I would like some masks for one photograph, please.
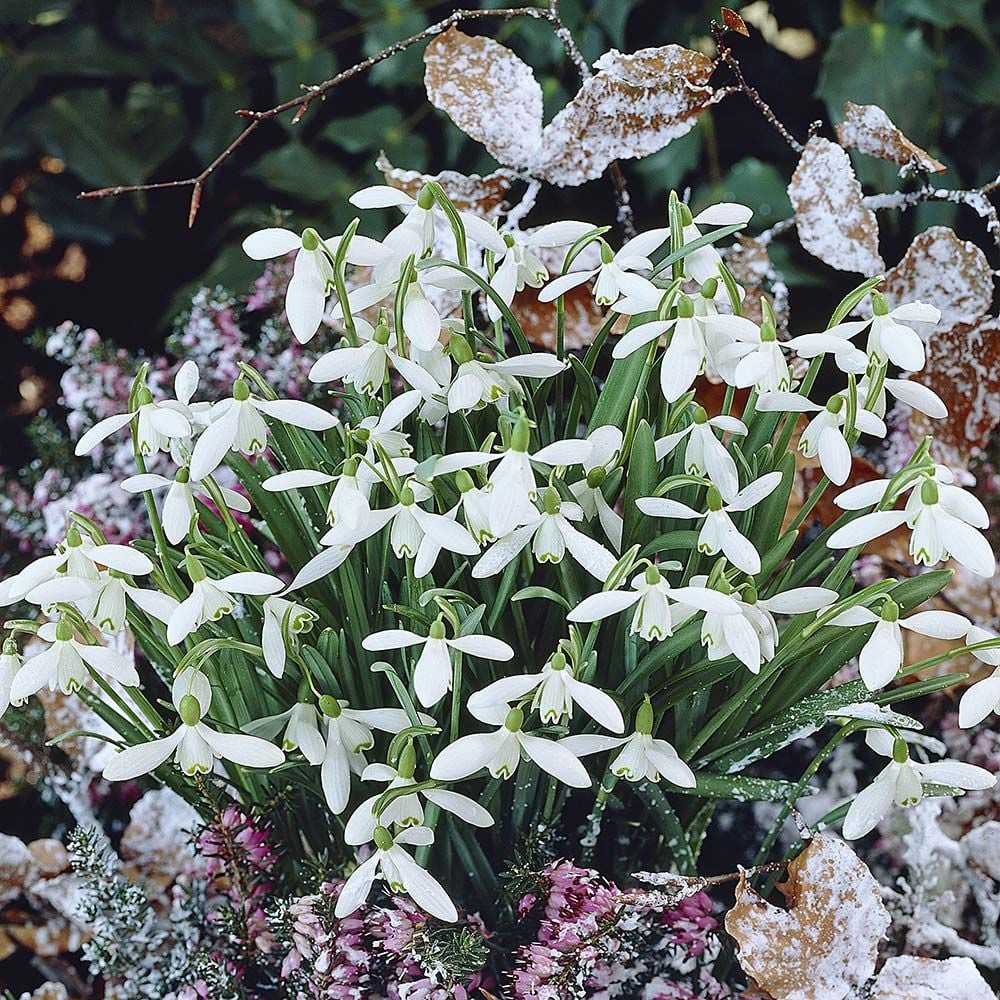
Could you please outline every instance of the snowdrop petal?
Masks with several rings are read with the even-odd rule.
[[[74,452],[78,457],[87,454],[100,442],[128,424],[133,418],[132,412],[110,416],[100,421],[87,430],[77,442]]]
[[[448,645],[465,654],[496,661],[508,661],[514,657],[514,650],[505,642],[493,637],[477,634],[457,637],[448,641]]]
[[[470,776],[485,767],[498,751],[503,734],[493,733],[474,734],[460,738],[439,753],[431,766],[430,775],[434,780],[453,781]]]
[[[389,853],[403,881],[404,886],[415,903],[428,913],[445,922],[455,922],[459,918],[454,905],[444,889],[437,880],[417,864],[406,851],[401,848],[394,846]]]
[[[880,620],[876,625],[874,631],[861,651],[859,658],[860,674],[868,690],[875,691],[890,683],[896,676],[902,663],[902,649],[897,626],[891,623]]]
[[[515,558],[528,544],[538,524],[529,524],[516,529],[493,544],[478,560],[472,571],[472,576],[477,579],[487,578],[498,573]]]
[[[349,197],[349,202],[356,207],[363,209],[388,208],[393,207],[406,208],[413,207],[416,203],[413,198],[400,189],[386,185],[374,185],[361,189]]]
[[[981,790],[993,788],[996,784],[997,776],[984,768],[958,761],[943,760],[925,764],[913,764],[914,768],[925,781],[953,786],[967,790]]]
[[[920,322],[937,323],[942,315],[937,307],[918,301],[903,304],[891,310],[890,314],[894,320],[902,322]]]
[[[751,483],[738,493],[734,501],[727,505],[727,509],[731,511],[740,511],[749,510],[768,497],[781,483],[783,477],[781,472],[772,472],[761,477]]]
[[[641,324],[628,331],[618,342],[613,349],[612,356],[616,358],[626,357],[643,347],[656,340],[668,331],[674,324],[676,320],[652,321]]]
[[[421,529],[441,546],[451,552],[466,555],[474,555],[479,553],[480,547],[467,528],[451,518],[425,511],[414,505],[411,512]]]
[[[320,325],[326,306],[326,281],[317,266],[317,253],[303,250],[296,255],[292,276],[287,288],[285,302],[286,317],[293,333],[300,344],[306,344],[312,339]]]
[[[426,642],[426,637],[405,629],[391,629],[371,634],[362,641],[362,646],[368,651],[378,651],[405,648]]]
[[[651,517],[669,517],[687,519],[696,519],[705,516],[702,512],[697,511],[683,503],[666,498],[650,497],[637,499],[636,504],[641,512]]]
[[[544,225],[525,235],[525,243],[530,246],[535,247],[553,248],[571,245],[592,231],[595,227],[590,223],[567,220],[559,221]]]
[[[381,856],[376,852],[353,871],[342,888],[338,897],[335,909],[335,916],[339,919],[343,919],[356,911],[366,900],[370,892],[376,876]]]
[[[818,454],[823,471],[833,484],[840,485],[846,482],[850,474],[852,463],[851,450],[846,440],[837,428],[826,428],[819,434],[818,449]]]
[[[219,757],[242,766],[251,767],[276,767],[285,760],[283,751],[269,742],[252,735],[223,733],[211,729],[203,724],[196,727],[202,737]]]
[[[566,676],[564,682],[571,699],[593,719],[605,728],[619,734],[624,732],[625,725],[619,706],[611,697],[597,687],[584,683],[572,677]]]
[[[300,400],[283,399],[285,400],[262,400],[255,402],[255,408],[276,420],[301,428],[316,431],[328,430],[337,424],[337,418],[332,414],[310,403]]]
[[[313,487],[327,484],[335,480],[334,476],[311,469],[300,469],[274,475],[265,480],[261,484],[262,488],[269,492],[281,492],[294,489]]]
[[[947,524],[945,541],[949,552],[953,558],[977,575],[987,579],[993,576],[996,570],[996,558],[988,541],[979,531],[954,517]]]
[[[610,591],[597,593],[586,598],[567,614],[567,620],[575,622],[592,622],[604,619],[631,607],[638,602],[642,595],[637,591]]]
[[[542,353],[535,353],[528,355],[515,356],[496,363],[489,364],[486,366],[509,375],[542,379],[552,377],[567,369],[569,362],[561,361],[553,355]]]
[[[594,446],[586,439],[568,439],[561,441],[555,442],[541,449],[532,456],[533,460],[552,466],[562,465],[567,466],[584,463],[590,456]]]
[[[230,593],[258,596],[276,593],[284,588],[283,582],[279,579],[270,575],[256,572],[240,572],[222,578],[217,581],[217,585],[223,590]]]
[[[134,665],[126,656],[105,646],[74,643],[74,647],[81,658],[93,669],[118,681],[125,686],[134,687],[139,685],[140,681]]]
[[[795,614],[821,610],[837,600],[839,596],[838,592],[829,588],[819,587],[802,587],[789,590],[759,602],[763,606],[773,613],[786,614]]]
[[[281,256],[301,247],[301,237],[292,231],[282,228],[273,227],[263,229],[249,235],[243,242],[242,247],[247,256],[254,260],[266,260]]]
[[[737,203],[725,202],[720,202],[705,209],[693,218],[693,223],[697,225],[716,226],[743,225],[749,222],[753,214],[753,209]]]
[[[107,567],[129,575],[145,575],[153,572],[154,566],[149,558],[137,550],[125,545],[108,544],[95,546],[88,551],[88,556],[95,564]]]
[[[403,311],[403,326],[406,336],[418,350],[430,351],[439,340],[441,328],[441,318],[434,306],[426,299],[421,296],[409,296]]]
[[[312,382],[319,383],[342,380],[347,375],[360,369],[365,363],[372,350],[367,346],[353,348],[349,347],[341,347],[324,354],[313,364],[308,377]]]
[[[594,270],[573,272],[557,277],[548,283],[538,294],[538,301],[543,302],[550,302],[574,288],[585,282],[598,272]]]
[[[566,737],[560,740],[559,744],[570,752],[576,757],[580,757],[617,748],[630,741],[631,737],[615,737],[593,734],[581,734]]]
[[[893,803],[895,782],[877,779],[873,783],[859,792],[851,804],[843,824],[843,837],[848,840],[859,839],[873,830],[889,810]]]
[[[480,805],[466,796],[447,789],[427,789],[423,794],[427,800],[452,813],[471,825],[482,828],[491,826],[495,823],[492,815]]]
[[[197,481],[201,481],[214,472],[233,446],[239,425],[240,405],[233,405],[218,419],[209,424],[198,439],[193,450],[190,467],[191,478]]]
[[[570,787],[589,788],[592,783],[587,771],[576,757],[568,750],[555,741],[528,735],[521,733],[520,743],[525,752],[540,768]]]
[[[826,542],[829,548],[850,548],[861,545],[893,530],[905,522],[907,515],[905,511],[876,511],[859,517],[835,531]]]
[[[843,510],[859,510],[880,503],[885,495],[889,485],[889,480],[875,480],[852,487],[838,495],[835,499],[835,504]]]
[[[968,619],[958,613],[942,610],[930,610],[913,614],[899,621],[901,627],[914,631],[926,636],[944,639],[956,639],[965,637],[970,627]]]
[[[558,529],[564,540],[567,549],[580,566],[602,583],[607,579],[617,561],[614,555],[597,542],[574,527],[563,517],[557,519]]]
[[[137,493],[151,491],[171,486],[173,481],[162,475],[146,473],[128,477],[119,484],[128,493]]]
[[[928,387],[910,379],[898,379],[886,378],[884,381],[885,389],[898,400],[916,410],[936,419],[945,419],[948,415],[948,410],[946,405],[940,397]]]
[[[961,699],[959,709],[959,724],[961,728],[969,728],[977,725],[989,716],[1000,704],[1000,676],[993,676],[972,685],[966,690]]]
[[[129,747],[117,752],[106,765],[102,773],[105,780],[112,781],[130,780],[153,771],[166,761],[179,744],[184,734],[184,729],[181,727],[168,737]]]

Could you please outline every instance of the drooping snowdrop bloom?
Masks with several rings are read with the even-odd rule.
[[[37,634],[40,639],[51,644],[47,649],[27,659],[13,677],[9,694],[11,702],[19,703],[44,688],[52,691],[59,690],[68,696],[86,683],[89,668],[128,687],[139,686],[139,678],[133,663],[122,654],[104,645],[91,644],[78,639],[69,621],[62,620],[58,622],[47,622],[40,627]]]
[[[372,841],[376,825],[399,829],[424,825],[424,810],[421,797],[476,827],[485,828],[493,825],[494,821],[490,813],[465,795],[444,788],[424,788],[393,799],[376,818],[374,808],[381,794],[372,796],[360,804],[348,820],[344,829],[345,843],[352,845],[361,845]],[[388,789],[406,788],[417,784],[414,777],[416,760],[412,742],[408,742],[401,753],[397,768],[387,764],[372,763],[367,766],[361,776],[363,782],[377,781],[388,782]]]
[[[567,620],[574,622],[589,622],[598,621],[634,607],[630,631],[648,641],[658,641],[673,634],[674,618],[671,605],[681,604],[686,608],[735,614],[737,610],[736,602],[730,597],[716,590],[701,586],[671,587],[656,565],[651,565],[632,579],[631,590],[604,591],[586,598],[567,614]]]
[[[147,386],[139,385],[135,392],[135,410],[105,418],[92,426],[78,441],[74,453],[79,456],[87,454],[102,441],[134,420],[136,421],[135,443],[141,455],[148,456],[160,451],[170,451],[172,440],[189,438],[193,433],[190,419],[184,404],[169,400],[155,401]]]
[[[339,236],[323,241],[315,229],[308,228],[300,235],[283,228],[266,228],[250,235],[243,242],[243,250],[252,260],[268,260],[297,250],[292,276],[286,292],[285,309],[289,324],[297,340],[304,344],[310,341],[319,327],[325,311],[328,294],[334,283],[333,263],[327,252],[336,255],[343,237]],[[354,233],[346,252],[346,262],[357,265],[372,266],[385,259],[389,253],[378,241]]]
[[[987,718],[990,713],[997,711],[1000,706],[1000,666],[990,676],[969,686],[963,694],[959,706],[959,724],[961,728],[969,728],[977,725]],[[966,641],[970,644],[983,639],[970,632]],[[980,653],[989,652],[997,653],[995,649],[989,651],[981,649]]]
[[[447,393],[448,408],[451,413],[477,410],[489,405],[497,405],[511,397],[521,399],[525,391],[518,381],[519,377],[542,379],[550,378],[566,370],[568,363],[561,361],[553,355],[542,353],[514,356],[494,363],[476,356],[465,338],[459,334],[454,334],[449,342],[449,350],[458,367]]]
[[[946,785],[967,790],[991,789],[996,783],[996,776],[983,768],[965,763],[947,760],[925,763],[912,761],[904,739],[892,737],[885,729],[867,730],[866,743],[878,753],[890,758],[890,762],[869,786],[857,794],[844,819],[843,834],[847,840],[859,839],[874,829],[894,804],[906,808],[916,805],[923,798],[925,783]]]
[[[344,460],[341,473],[333,475],[312,469],[302,469],[276,474],[260,483],[264,489],[270,492],[284,492],[290,490],[307,488],[336,483],[327,504],[327,521],[332,526],[340,526],[350,532],[357,531],[371,514],[370,499],[371,490],[375,480],[375,473],[363,478],[360,473],[361,465],[357,456]]]
[[[624,731],[624,722],[619,707],[611,697],[598,688],[576,678],[573,668],[562,651],[557,649],[538,674],[513,675],[498,680],[470,696],[468,703],[469,710],[478,717],[492,706],[506,707],[534,691],[531,707],[538,712],[543,724],[557,724],[562,718],[573,719],[573,705],[577,705],[596,722],[613,732],[620,733]]]
[[[619,428],[607,425],[597,428],[585,439],[567,439],[545,446],[533,456],[534,460],[552,466],[581,465],[586,477],[570,485],[570,489],[589,522],[596,517],[616,552],[621,550],[623,519],[608,503],[601,489],[608,475],[620,460],[624,434]]]
[[[836,485],[842,485],[849,477],[852,463],[850,446],[844,435],[847,412],[846,400],[843,395],[835,395],[823,406],[795,393],[778,391],[762,393],[756,403],[758,410],[770,412],[816,413],[800,436],[799,449],[806,458],[819,457],[824,474]],[[888,432],[885,423],[871,411],[859,408],[855,417],[855,426],[859,431],[883,439]]]
[[[145,473],[128,477],[121,483],[122,489],[129,493],[154,492],[165,488],[166,493],[161,512],[161,519],[167,539],[175,546],[186,538],[197,512],[195,495],[207,495],[207,491],[199,481],[192,481],[188,467],[180,467],[172,479],[161,474]],[[219,489],[228,508],[245,514],[252,508],[249,501],[244,495],[220,485]]]
[[[492,702],[469,710],[479,721],[500,727],[492,732],[462,736],[438,754],[431,767],[431,779],[443,781],[454,781],[466,778],[485,767],[493,777],[506,780],[512,777],[523,757],[531,760],[541,769],[571,787],[585,788],[591,785],[590,777],[576,755],[556,741],[523,732],[524,712],[517,708],[510,709]]]
[[[497,538],[509,535],[514,529],[534,521],[539,516],[533,501],[537,495],[535,476],[528,453],[530,430],[527,418],[521,413],[511,435],[509,448],[503,453],[489,477],[488,483],[490,490],[490,523],[493,536]]]
[[[403,845],[427,845],[433,842],[434,834],[428,827],[409,827],[399,832],[395,837],[383,826],[377,826],[373,833],[375,851],[352,872],[340,892],[335,909],[335,916],[341,920],[354,912],[365,902],[377,877],[382,877],[391,892],[408,894],[418,906],[434,917],[446,922],[454,922],[459,918],[455,907],[440,883],[414,861]]]
[[[496,575],[517,556],[530,542],[535,559],[542,563],[559,563],[568,551],[585,570],[601,582],[606,579],[616,563],[615,556],[597,542],[580,532],[571,522],[583,520],[583,511],[577,504],[561,501],[555,487],[547,487],[544,494],[544,508],[527,523],[502,536],[486,551],[473,568],[472,577],[480,579]]]
[[[173,754],[177,764],[186,775],[207,774],[212,770],[215,760],[221,758],[246,767],[274,767],[284,762],[284,752],[261,738],[241,733],[223,733],[211,728],[202,721],[211,706],[212,691],[209,683],[200,671],[186,670],[175,679],[172,692],[173,702],[180,718],[179,727],[169,736],[125,748],[114,755],[103,771],[103,777],[110,781],[129,780],[154,771]]]
[[[978,530],[989,526],[989,516],[982,504],[973,494],[953,485],[951,473],[938,466],[934,474],[921,476],[907,486],[909,494],[905,507],[899,510],[876,510],[859,517],[835,531],[826,542],[830,548],[849,548],[864,544],[905,524],[912,530],[908,550],[916,563],[931,566],[951,557],[979,576],[989,578],[995,573],[996,561],[988,541]],[[876,480],[848,489],[834,500],[842,509],[856,510],[882,502],[890,480]]]
[[[861,677],[870,691],[878,690],[893,680],[903,664],[904,651],[902,629],[938,639],[956,639],[965,637],[970,627],[969,621],[957,613],[941,610],[932,610],[915,613],[900,619],[898,604],[888,597],[883,604],[879,614],[863,606],[852,607],[833,618],[828,624],[847,627],[876,625],[860,653],[859,660]]]
[[[688,474],[706,477],[718,488],[724,499],[733,500],[739,491],[739,480],[735,461],[715,431],[719,430],[736,435],[746,435],[749,429],[738,419],[724,414],[709,418],[703,407],[695,405],[692,412],[692,422],[682,429],[655,441],[656,457],[659,462],[672,452],[681,442],[686,440],[684,467]]]
[[[466,526],[479,545],[484,545],[496,539],[490,519],[491,507],[490,491],[486,488],[477,487],[469,473],[460,469],[455,475],[455,482],[460,494],[459,508],[462,512]]]
[[[601,262],[597,268],[573,271],[555,278],[544,287],[538,297],[540,302],[549,302],[596,276],[594,296],[598,305],[611,305],[622,296],[649,296],[651,288],[655,287],[648,279],[633,272],[648,270],[653,266],[648,256],[657,250],[670,237],[669,228],[662,228],[640,234],[628,241],[615,254],[604,241],[600,240]]]
[[[844,322],[828,330],[826,334],[851,339],[866,328],[870,328],[865,353],[882,364],[890,362],[905,371],[918,372],[924,368],[926,357],[922,338],[909,324],[915,322],[936,324],[940,319],[940,312],[935,306],[920,302],[907,303],[890,310],[884,295],[876,290],[871,296],[873,314],[871,319]]]
[[[682,237],[684,243],[689,244],[700,238],[701,234],[700,226],[718,227],[732,225],[745,225],[752,216],[752,209],[736,203],[722,202],[705,209],[693,218],[687,206],[681,206],[683,220]],[[701,284],[711,279],[718,279],[721,256],[715,246],[708,244],[688,253],[683,259],[685,275]]]
[[[167,636],[170,645],[178,645],[203,624],[216,621],[229,614],[237,607],[238,599],[235,595],[263,596],[276,593],[285,588],[281,580],[267,574],[256,572],[243,572],[231,574],[220,579],[209,579],[200,561],[189,554],[184,562],[192,585],[191,594],[174,609],[168,621]]]
[[[300,687],[299,700],[287,711],[253,721],[243,727],[244,731],[270,740],[281,734],[282,749],[286,752],[300,750],[310,765],[317,766],[322,763],[326,752],[326,741],[321,729],[321,717],[317,707],[309,700],[312,696],[307,683]]]
[[[352,432],[355,440],[365,448],[364,460],[358,467],[358,478],[373,484],[381,477],[376,470],[381,460],[376,446],[389,458],[398,474],[405,474],[404,470],[412,470],[409,464],[395,461],[410,455],[413,449],[407,432],[400,429],[407,418],[421,405],[421,393],[415,389],[395,396],[379,414],[363,418],[356,429]]]
[[[679,787],[691,788],[697,786],[694,774],[669,742],[652,736],[653,720],[652,706],[647,696],[637,712],[634,731],[631,735],[619,738],[596,734],[585,734],[569,736],[560,741],[563,747],[579,757],[618,748],[622,748],[607,770],[617,777],[633,782],[649,781],[658,782],[662,777]]]
[[[283,675],[287,656],[286,636],[293,636],[308,633],[318,619],[318,615],[312,610],[297,602],[273,594],[265,598],[262,609],[263,616],[262,647],[265,662],[272,674],[279,678]]]
[[[165,624],[179,603],[172,597],[156,590],[139,588],[130,582],[129,578],[115,570],[103,572],[97,580],[61,576],[34,589],[29,596],[43,607],[50,607],[58,601],[75,605],[86,621],[105,633],[119,632],[126,624],[128,601],[153,618]]]
[[[513,658],[514,650],[504,641],[486,635],[476,634],[446,638],[444,622],[440,618],[430,625],[429,635],[423,636],[405,629],[392,629],[374,633],[364,639],[362,644],[369,652],[423,646],[414,668],[413,677],[414,690],[420,703],[427,708],[438,703],[451,688],[453,676],[450,650],[485,659],[504,662]]]
[[[36,594],[36,590],[52,581],[67,579],[97,581],[101,579],[101,571],[106,568],[130,576],[145,576],[153,571],[153,564],[144,554],[130,546],[114,544],[98,544],[72,526],[53,554],[36,559],[18,573],[0,583],[0,607],[24,599],[45,606],[53,600],[62,600],[57,596],[46,599],[44,590]]]
[[[0,718],[5,713],[12,703],[11,692],[13,681],[23,662],[18,650],[16,642],[11,636],[3,641],[2,652],[0,652]]]
[[[348,701],[324,695],[319,698],[319,707],[326,720],[327,735],[325,752],[321,764],[321,781],[327,804],[334,814],[338,815],[346,809],[350,794],[350,774],[362,775],[367,763],[363,753],[374,746],[373,729],[395,734],[412,725],[405,710],[388,708],[363,710],[350,708]],[[433,725],[434,719],[421,713],[418,717],[423,725]]]
[[[782,476],[778,471],[765,475],[752,482],[737,494],[732,501],[725,503],[720,491],[714,486],[709,487],[706,499],[708,510],[702,513],[682,503],[666,498],[653,497],[641,498],[636,501],[640,510],[649,516],[688,519],[705,519],[698,538],[698,550],[712,556],[722,551],[732,564],[746,573],[754,576],[761,571],[760,556],[753,544],[738,531],[730,516],[731,513],[749,510],[768,497],[780,484]]]
[[[215,471],[231,449],[250,456],[262,452],[267,446],[268,431],[265,416],[298,427],[315,431],[329,430],[338,422],[336,417],[316,406],[301,400],[265,400],[252,395],[245,379],[239,378],[233,383],[233,396],[213,404],[209,416],[210,422],[195,444],[190,463],[190,477],[199,482]]]

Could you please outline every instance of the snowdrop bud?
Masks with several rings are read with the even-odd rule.
[[[677,301],[677,312],[679,317],[683,319],[691,319],[694,315],[694,305],[690,298],[683,296]]]
[[[586,482],[588,487],[595,489],[602,486],[607,477],[607,469],[603,466],[598,466],[587,473]]]
[[[394,844],[393,839],[389,831],[384,827],[380,825],[375,827],[373,835],[373,839],[378,849],[384,851],[388,851]],[[424,191],[428,190],[424,187]]]
[[[713,277],[707,279],[701,286],[700,292],[702,297],[710,300],[714,298],[718,290],[718,279]]]
[[[776,329],[773,323],[765,320],[760,329],[760,338],[762,343],[775,342],[777,338]]]
[[[370,431],[366,428],[357,428],[352,432],[354,439],[362,445],[367,444],[370,437]]]
[[[185,557],[185,567],[188,575],[192,583],[197,583],[207,578],[207,574],[201,562],[192,553],[187,553]]]
[[[650,698],[647,694],[636,712],[635,727],[635,731],[643,735],[651,735],[653,727],[654,715]]]
[[[840,413],[844,405],[844,398],[838,395],[833,397],[826,403],[826,408],[830,413],[835,415]]]
[[[328,717],[334,719],[338,718],[342,713],[342,709],[337,699],[329,695],[322,695],[318,700],[318,705],[322,713]]]
[[[65,620],[60,620],[56,628],[56,641],[61,642],[69,642],[73,637],[73,630],[71,625]]]
[[[200,705],[196,697],[190,694],[186,694],[181,699],[178,708],[179,715],[183,723],[188,726],[195,726],[200,722],[201,716],[201,710]]]
[[[899,617],[899,607],[893,599],[887,598],[881,610],[881,616],[884,621],[892,623],[898,621]]]
[[[431,209],[434,204],[434,193],[432,189],[429,185],[424,185],[418,195],[417,202],[418,207],[426,211]]]
[[[456,486],[461,493],[466,493],[473,489],[475,485],[473,479],[466,470],[459,470],[455,475],[455,482]]]
[[[453,333],[449,341],[448,350],[456,363],[460,366],[474,360],[475,356],[467,339],[461,334]]]
[[[873,312],[875,316],[885,316],[890,312],[887,300],[884,294],[875,290],[871,296],[871,301]]]
[[[522,410],[515,425],[511,438],[510,448],[512,451],[527,452],[530,441],[530,422]]]
[[[314,228],[310,227],[303,231],[301,237],[302,249],[308,251],[314,251],[318,249],[320,242],[320,238],[318,233]]]
[[[416,755],[412,740],[408,740],[400,755],[397,767],[397,773],[400,778],[407,780],[412,780],[414,776],[416,767]]]
[[[561,501],[558,491],[553,485],[546,488],[543,497],[543,504],[545,513],[552,515],[556,514],[560,511]]]
[[[896,737],[894,740],[892,753],[893,761],[898,764],[904,764],[908,762],[909,756],[907,745],[903,739]]]
[[[715,512],[721,510],[723,506],[723,499],[721,493],[715,485],[709,487],[706,498],[706,501],[709,511]]]
[[[507,714],[504,725],[507,730],[511,732],[517,732],[521,730],[524,719],[524,714],[522,710],[518,708],[512,708]]]
[[[925,505],[932,505],[939,503],[939,493],[938,486],[935,480],[928,478],[922,483],[920,491],[920,500]]]
[[[243,402],[247,400],[251,394],[248,386],[244,379],[238,378],[233,385],[233,398],[239,402]]]

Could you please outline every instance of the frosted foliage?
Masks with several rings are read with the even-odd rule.
[[[883,109],[876,105],[860,105],[847,101],[844,106],[844,119],[837,129],[838,139],[843,147],[856,149],[864,154],[893,162],[899,165],[901,175],[905,175],[914,170],[936,173],[946,170],[945,166],[920,147],[909,140],[898,128]]]
[[[872,986],[871,1000],[956,1000],[994,1000],[995,995],[970,958],[951,958],[942,961],[912,956],[901,956],[888,959]]]
[[[627,55],[611,49],[596,62],[597,74],[587,80],[575,98],[547,126],[542,137],[541,159],[534,172],[549,182],[560,185],[577,185],[600,176],[613,160],[645,157],[685,134],[694,126],[698,114],[713,100],[714,93],[707,84],[714,65],[708,57],[676,45],[645,49]]]
[[[535,162],[542,136],[542,92],[531,68],[506,47],[484,36],[470,36],[452,27],[429,44],[425,53],[425,85],[430,102],[448,114],[459,128],[478,141],[501,163],[518,167],[528,167]]]
[[[740,878],[734,906],[726,916],[725,927],[737,942],[740,966],[776,1000],[841,1000],[870,978],[875,968],[878,944],[891,922],[881,901],[879,884],[844,841],[822,834],[811,841],[804,851],[788,864],[788,881],[778,886],[789,902],[786,910],[768,903]]]
[[[881,272],[885,266],[878,250],[878,226],[874,213],[863,204],[861,186],[854,173],[847,153],[838,145],[820,137],[812,137],[807,144],[787,190],[795,211],[795,219],[801,244],[809,252],[830,266],[839,270],[868,274]]]

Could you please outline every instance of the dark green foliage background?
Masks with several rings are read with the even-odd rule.
[[[241,236],[285,210],[328,232],[350,219],[347,195],[377,178],[372,163],[380,148],[400,167],[425,170],[490,171],[496,164],[425,101],[419,45],[337,90],[295,127],[289,115],[262,128],[209,185],[195,229],[187,231],[187,189],[96,201],[77,201],[80,189],[189,176],[212,158],[240,129],[236,107],[264,108],[296,94],[300,83],[319,81],[453,10],[456,4],[387,0],[0,0],[0,190],[22,187],[16,212],[0,217],[0,273],[36,272],[28,291],[41,327],[70,318],[130,347],[156,348],[183,300],[201,283],[243,289],[260,271],[239,249]],[[881,104],[908,135],[948,163],[943,186],[977,186],[1000,171],[1000,5],[980,0],[892,0],[843,2],[772,2],[779,25],[809,29],[819,42],[816,54],[798,61],[768,44],[756,29],[749,40],[732,37],[748,77],[800,139],[814,119],[836,120],[844,98]],[[644,161],[625,165],[640,227],[662,223],[666,192],[690,186],[694,204],[726,198],[755,207],[754,225],[765,227],[791,213],[785,190],[796,156],[739,95],[705,114],[694,131]],[[717,5],[687,0],[563,0],[563,16],[590,61],[612,46],[626,51],[671,42],[692,46],[705,39]],[[578,80],[546,24],[483,19],[465,30],[492,33],[537,69],[549,118],[574,94]],[[777,245],[775,257],[792,288],[797,326],[821,315],[850,282],[802,254]],[[961,234],[984,244],[982,228],[970,210],[938,205],[881,217],[886,261],[896,261],[914,233],[934,221],[955,225]],[[544,195],[533,221],[560,213],[602,221],[614,217],[610,185],[602,181]],[[55,374],[21,343],[25,334],[4,329],[4,346],[14,363],[0,367],[0,405],[9,413],[26,365]],[[27,265],[20,257],[25,213],[31,211],[54,229],[53,248]],[[72,284],[45,274],[71,240],[81,243],[89,261],[86,281]],[[870,189],[894,189],[893,167],[857,157],[859,173]],[[5,415],[0,464],[11,466],[25,458],[23,443]],[[63,173],[45,173],[38,165],[45,155],[65,162]]]

